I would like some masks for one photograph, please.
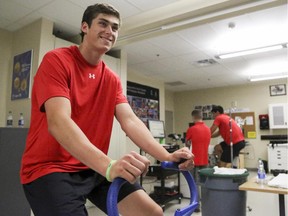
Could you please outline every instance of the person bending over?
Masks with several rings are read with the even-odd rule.
[[[211,111],[213,115],[214,119],[213,125],[210,127],[211,133],[211,137],[213,138],[217,137],[221,135],[224,141],[220,143],[221,149],[222,147],[222,152],[219,165],[221,167],[225,167],[228,163],[232,163],[231,160],[231,142],[232,140],[233,148],[233,159],[239,156],[239,152],[245,147],[245,140],[241,129],[233,119],[231,119],[231,127],[230,124],[230,118],[228,115],[224,114],[224,110],[222,106],[213,106],[212,110]],[[230,126],[232,129],[232,137],[230,131],[230,130]]]
[[[179,169],[191,169],[193,165],[193,157],[188,148],[183,148],[173,153],[169,153],[160,145],[156,142],[147,128],[132,111],[122,90],[120,79],[101,59],[104,54],[111,49],[116,41],[120,25],[120,14],[113,6],[106,4],[96,4],[90,6],[85,10],[81,24],[81,31],[82,41],[79,47],[74,46],[52,50],[45,55],[34,79],[32,94],[32,101],[31,124],[22,161],[20,174],[25,194],[35,216],[64,216],[68,215],[79,216],[88,215],[85,206],[86,199],[88,199],[106,213],[106,203],[107,192],[112,181],[119,176],[129,181],[120,190],[118,201],[119,212],[123,215],[163,215],[162,209],[144,192],[136,181],[139,176],[146,173],[149,165],[148,159],[134,152],[125,155],[116,162],[107,156],[114,117],[119,121],[121,127],[136,145],[160,161],[180,161],[181,157],[189,160],[179,165]]]

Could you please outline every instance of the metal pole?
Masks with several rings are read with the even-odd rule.
[[[232,128],[232,108],[230,108],[229,111],[230,118],[229,121],[230,135],[230,143],[231,157],[231,165],[233,169],[233,143]]]

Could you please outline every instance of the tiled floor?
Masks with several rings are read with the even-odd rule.
[[[246,201],[247,207],[246,216],[278,216],[279,214],[279,206],[278,195],[276,194],[265,193],[255,192],[248,191],[247,194],[247,203]],[[164,214],[166,216],[174,215],[175,208],[176,210],[178,205],[174,205],[167,209]],[[286,195],[285,194],[285,198],[286,216],[288,213],[288,196]],[[252,172],[250,171],[249,173],[249,177],[247,178],[251,178],[256,176],[256,172]],[[199,213],[194,213],[193,216],[200,216],[203,214]],[[185,202],[189,202],[187,200],[183,199],[182,205],[185,206]],[[214,201],[217,202],[217,200]],[[229,208],[229,206],[226,207]]]
[[[278,195],[274,194],[265,193],[253,192],[247,192],[247,208],[247,212],[246,216],[278,216],[279,214],[278,203]],[[188,199],[182,199],[180,206],[177,202],[173,203],[173,202],[166,207],[164,214],[166,216],[173,216],[176,209],[188,205],[189,201]],[[89,216],[104,216],[105,214],[98,210],[94,207],[90,207],[88,210],[89,212]],[[286,214],[288,214],[288,197],[286,196],[285,195]],[[193,213],[193,216],[202,216],[202,214],[200,213]],[[251,172],[249,176],[252,177],[256,175],[256,173]],[[214,201],[217,202],[217,200]],[[229,206],[226,207],[229,208]]]
[[[274,194],[263,193],[253,192],[248,192],[247,195],[247,205],[251,210],[250,212],[247,207],[247,212],[246,216],[277,216],[279,215],[278,211],[278,196]],[[183,199],[181,204],[180,205],[176,203],[170,205],[165,209],[164,216],[173,216],[175,211],[177,208],[181,208],[181,206],[186,206],[190,202],[186,199]],[[94,207],[92,207],[88,209],[89,213],[89,216],[105,216],[105,214]],[[285,196],[286,213],[286,215],[288,211],[287,206],[288,208],[287,196]],[[202,214],[200,213],[193,213],[193,216],[202,216]],[[229,206],[226,207],[229,208]]]

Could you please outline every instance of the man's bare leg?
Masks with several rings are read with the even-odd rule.
[[[232,166],[232,164],[230,163],[225,162],[221,161],[219,161],[218,166],[221,167],[231,168]]]
[[[141,216],[163,216],[163,212],[161,207],[151,199],[147,193],[142,190],[138,190],[125,197],[118,205],[119,211],[121,215],[126,216],[136,216],[134,215]]]

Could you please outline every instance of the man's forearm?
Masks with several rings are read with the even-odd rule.
[[[211,135],[211,138],[215,138],[219,136],[220,134],[218,130],[217,132],[216,132]]]
[[[170,156],[172,156],[167,152],[168,151],[162,147],[153,137],[150,132],[141,120],[136,117],[131,120],[124,126],[122,126],[122,128],[126,133],[131,140],[140,148],[155,158],[160,161],[170,160]]]

